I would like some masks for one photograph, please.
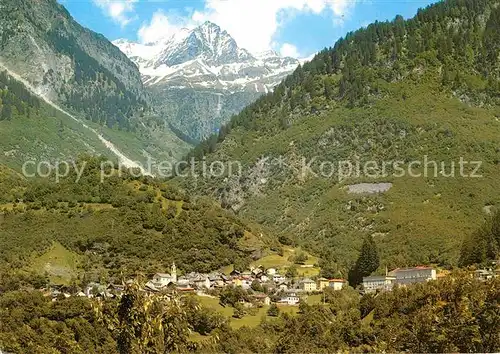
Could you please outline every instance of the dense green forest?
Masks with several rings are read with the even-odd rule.
[[[25,351],[41,353],[164,353],[168,352],[233,353],[326,353],[341,351],[375,352],[498,352],[500,348],[500,309],[498,301],[500,297],[500,283],[498,279],[485,282],[475,280],[464,274],[456,273],[442,280],[401,288],[377,296],[367,295],[362,297],[351,289],[325,292],[325,304],[311,305],[302,302],[296,315],[282,314],[265,317],[257,327],[233,330],[221,315],[201,306],[192,296],[174,297],[166,301],[164,295],[146,296],[135,284],[129,285],[120,300],[90,300],[78,298],[60,299],[54,302],[38,292],[11,291],[0,293],[0,348],[13,352]]]
[[[202,143],[188,155],[206,160],[239,161],[244,165],[243,176],[214,178],[197,182],[197,192],[219,199],[223,206],[238,212],[240,216],[258,223],[280,238],[307,248],[320,256],[324,267],[337,270],[337,275],[345,276],[357,260],[363,240],[368,235],[373,237],[381,257],[378,271],[403,265],[436,264],[445,268],[459,265],[460,249],[463,239],[474,232],[500,203],[498,192],[499,160],[500,77],[499,72],[499,6],[496,0],[451,0],[437,3],[419,11],[413,19],[405,20],[399,16],[392,21],[378,22],[346,35],[331,48],[323,50],[310,62],[300,67],[272,92],[246,108],[217,134]],[[301,176],[303,161],[313,161],[312,170],[316,173],[323,162],[378,162],[377,177],[359,176],[320,178],[312,174]],[[425,157],[438,165],[429,175],[418,178],[393,176],[393,169],[381,173],[381,162],[402,161],[406,169],[412,161],[420,161],[419,172],[423,172]],[[446,177],[461,158],[470,161],[481,161],[481,178]],[[348,187],[360,183],[393,183],[386,193],[362,194],[350,193]],[[192,180],[177,178],[178,183],[187,187]]]
[[[471,276],[471,269],[456,270],[457,266],[485,265],[500,257],[499,133],[500,123],[500,6],[497,0],[448,0],[419,11],[413,19],[372,24],[348,35],[304,65],[269,94],[250,105],[213,136],[194,149],[188,157],[225,161],[238,160],[244,164],[244,175],[204,179],[177,178],[167,181],[108,166],[102,170],[103,157],[83,156],[69,162],[67,174],[58,182],[54,174],[45,179],[29,179],[0,163],[0,350],[8,352],[59,353],[257,353],[410,352],[500,352],[500,278],[482,281]],[[203,306],[198,297],[170,292],[151,295],[141,290],[143,280],[176,264],[180,275],[191,271],[208,272],[231,265],[242,270],[262,255],[263,248],[279,250],[282,245],[299,246],[318,257],[323,276],[348,278],[353,287],[365,276],[392,268],[424,264],[451,271],[445,278],[366,296],[350,286],[338,292],[326,289],[319,304],[310,305],[301,300],[297,313],[286,313],[277,306],[270,307],[257,326],[234,329],[223,315]],[[95,123],[131,129],[132,106],[143,107],[143,101],[126,93],[115,78],[72,42],[78,39],[65,34],[65,20],[45,34],[59,51],[77,60],[75,82],[94,82],[96,90],[64,90],[59,92],[71,107],[94,117]],[[407,164],[424,156],[436,161],[481,161],[481,178],[448,177],[437,172],[421,178],[385,176],[377,178],[351,177],[341,180],[294,174],[303,159],[319,157],[312,170],[323,160],[402,161]],[[0,72],[0,125],[7,140],[9,123],[22,122],[17,128],[46,126],[55,147],[52,158],[67,147],[73,153],[87,142],[67,118],[30,94],[23,86]],[[119,283],[137,276],[137,281],[126,284],[122,298],[93,300],[74,296],[53,299],[37,289],[59,282],[73,294],[90,281]],[[234,317],[245,311],[237,301],[255,291],[225,288],[220,294],[220,306],[235,305]],[[392,183],[385,193],[351,193],[349,188],[362,182]],[[13,138],[24,137],[22,144],[31,143],[32,154],[41,149],[38,140],[17,131]],[[13,24],[23,23],[25,14],[13,9]],[[0,35],[2,49],[7,35],[16,35],[15,25]],[[17,143],[11,142],[1,161],[15,153]],[[114,95],[102,95],[108,87]]]
[[[500,259],[500,211],[496,211],[484,224],[475,231],[466,237],[462,245],[459,262],[459,265],[464,266],[468,266],[476,264],[488,264],[488,262]]]
[[[115,126],[128,131],[136,129],[137,122],[132,119],[138,112],[146,109],[146,101],[134,92],[130,92],[125,85],[118,80],[110,71],[103,67],[91,56],[78,46],[75,39],[64,32],[64,22],[62,21],[53,27],[47,35],[57,51],[65,54],[71,57],[75,63],[74,82],[80,86],[90,86],[86,91],[77,90],[69,86],[67,90],[63,88],[59,94],[63,97],[64,103],[74,111],[82,113],[86,118],[111,128]],[[51,75],[47,75],[47,81]]]

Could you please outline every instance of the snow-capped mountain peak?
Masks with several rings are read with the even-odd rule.
[[[299,65],[299,60],[292,58],[282,57],[274,51],[268,51],[253,55],[245,49],[239,47],[231,35],[214,23],[208,21],[191,30],[184,29],[167,39],[148,44],[142,44],[120,39],[112,42],[118,47],[138,66],[143,76],[143,80],[146,85],[161,85],[167,88],[180,88],[184,87],[225,90],[232,92],[243,91],[268,92]]]

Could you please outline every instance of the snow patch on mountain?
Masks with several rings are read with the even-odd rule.
[[[226,90],[231,93],[238,92],[252,92],[267,93],[278,84],[300,64],[299,60],[289,57],[282,57],[274,51],[269,51],[253,54],[237,45],[236,41],[225,31],[215,24],[208,22],[192,30],[184,29],[165,40],[146,44],[136,43],[122,38],[112,42],[137,65],[142,75],[143,81],[146,86],[160,86],[170,89],[176,89],[180,87]]]

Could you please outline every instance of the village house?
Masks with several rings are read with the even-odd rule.
[[[173,263],[171,269],[171,274],[165,273],[156,273],[153,277],[152,281],[153,285],[157,288],[161,288],[166,287],[171,283],[176,284],[177,282],[177,273],[175,263]]]
[[[341,290],[347,285],[347,281],[344,279],[329,279],[328,281],[329,285],[328,286],[334,290],[337,291],[337,290]]]
[[[109,296],[113,298],[117,297],[121,297],[122,294],[124,289],[124,286],[120,284],[109,284],[106,289],[106,294]]]
[[[158,287],[159,288],[165,287],[172,283],[173,283],[171,275],[167,273],[156,273],[153,277],[152,281],[154,285]]]
[[[277,273],[277,270],[274,268],[268,268],[266,272],[268,274],[266,275],[273,276]]]
[[[260,274],[264,274],[264,272],[262,268],[262,267],[258,266],[260,267],[252,268],[251,270],[252,274],[254,277],[258,277]]]
[[[144,289],[149,292],[159,292],[160,290],[152,281],[148,281],[145,285],[145,287]]]
[[[404,285],[424,282],[437,279],[436,270],[430,267],[422,266],[411,268],[398,268],[388,273],[388,275],[396,278],[395,280],[395,284]]]
[[[236,287],[241,287],[242,285],[243,278],[239,277],[233,277],[231,280],[230,284]]]
[[[254,307],[254,304],[251,302],[249,302],[245,300],[241,299],[242,300],[238,300],[238,303],[242,305],[245,308],[250,308]]]
[[[417,266],[419,267],[407,268],[398,268],[390,272],[385,276],[379,276],[363,277],[363,288],[367,293],[392,289],[394,285],[405,286],[410,284],[421,283],[437,279],[437,275],[436,270],[431,267],[423,266]]]
[[[299,287],[304,291],[309,292],[316,291],[317,289],[316,282],[308,278],[305,278],[299,282]]]
[[[247,278],[247,279],[252,277],[253,275],[253,273],[252,272],[247,270],[247,271],[242,272],[241,275],[243,278]]]
[[[267,289],[267,292],[273,292],[275,291],[277,287],[275,283],[269,280],[265,282],[261,282],[261,286]]]
[[[106,292],[106,285],[98,284],[100,283],[90,282],[85,288],[83,292],[84,292],[86,296],[90,298],[98,296],[98,295],[103,297]]]
[[[325,278],[319,278],[317,281],[317,288],[319,291],[323,291],[325,288],[329,286],[329,280]]]
[[[285,296],[281,298],[279,302],[280,304],[291,305],[298,305],[300,301],[300,299],[297,295],[297,294],[292,292],[285,295]]]
[[[218,280],[214,282],[211,281],[211,287],[216,288],[222,288],[226,286],[226,282],[223,280]]]
[[[386,291],[391,290],[395,282],[396,278],[397,277],[385,275],[387,276],[375,276],[363,277],[363,288],[366,293],[373,293],[379,291]]]
[[[285,282],[288,279],[285,276],[277,273],[273,275],[273,281],[278,284],[281,283]]]
[[[190,285],[190,281],[186,276],[182,276],[178,278],[177,285],[181,287],[188,287]]]
[[[184,293],[188,293],[195,292],[195,289],[191,287],[178,287],[175,289],[179,292]]]

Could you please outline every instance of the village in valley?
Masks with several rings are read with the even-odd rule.
[[[290,276],[287,268],[252,266],[243,272],[233,270],[227,274],[219,271],[208,273],[201,273],[193,272],[180,275],[174,262],[169,273],[156,273],[143,285],[141,290],[151,294],[162,293],[192,294],[201,298],[209,298],[219,301],[224,290],[236,290],[238,294],[237,304],[233,304],[247,309],[267,307],[275,305],[279,308],[298,306],[301,302],[313,298],[321,300],[325,292],[340,291],[349,287],[347,279],[337,278],[327,279],[318,275],[313,277]],[[360,294],[375,294],[385,291],[390,291],[397,286],[409,286],[430,281],[437,281],[441,278],[448,276],[449,272],[445,271],[439,272],[434,268],[429,266],[419,266],[408,268],[398,268],[391,271],[386,271],[386,275],[375,275],[364,277],[361,285],[356,288]],[[81,291],[73,295],[90,298],[109,298],[120,297],[127,283],[121,284],[101,284],[92,282]],[[488,280],[500,275],[498,270],[488,269],[481,269],[473,272],[472,276],[481,280]],[[50,293],[55,301],[61,296],[65,298],[73,296],[62,287],[53,287]],[[133,279],[127,282],[132,283]]]

